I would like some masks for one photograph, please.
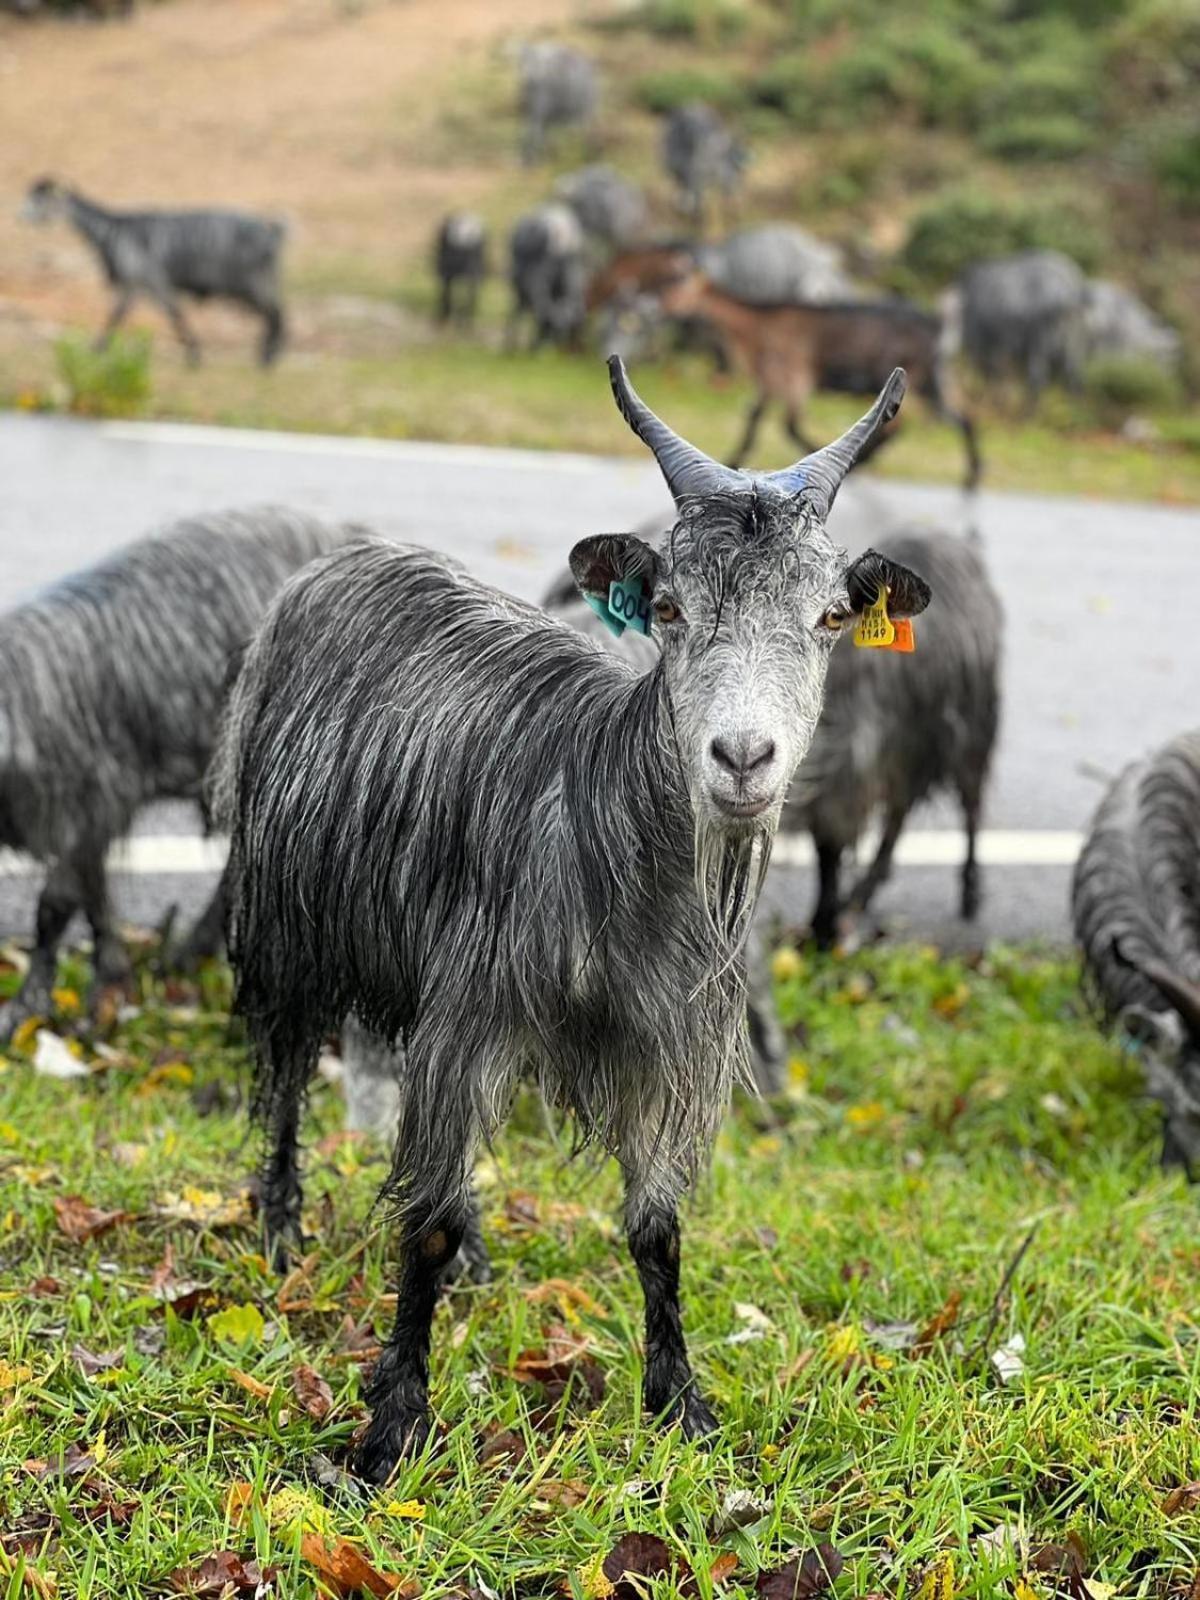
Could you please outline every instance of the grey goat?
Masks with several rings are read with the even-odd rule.
[[[506,334],[510,347],[515,346],[522,322],[527,318],[531,324],[530,347],[536,349],[546,342],[564,344],[577,342],[585,320],[587,275],[584,234],[573,209],[553,202],[539,207],[517,219],[509,238],[512,300]]]
[[[1191,1178],[1200,1171],[1200,729],[1184,733],[1150,756],[1130,764],[1111,785],[1095,814],[1075,869],[1072,891],[1074,930],[1082,952],[1086,987],[1106,1022],[1119,1023],[1144,1044],[1148,1089],[1163,1107],[1163,1164],[1184,1167]]]
[[[750,305],[776,305],[799,302],[852,300],[857,297],[856,287],[844,271],[839,250],[793,224],[772,223],[740,230],[713,244],[700,247],[696,253],[697,265],[720,290]]]
[[[886,555],[899,562],[916,565],[931,585],[934,597],[922,621],[916,651],[908,655],[859,648],[836,652],[831,663],[821,721],[784,813],[784,826],[810,830],[818,865],[818,896],[811,920],[812,934],[822,947],[836,942],[841,916],[861,917],[890,872],[895,848],[912,808],[938,793],[950,793],[962,807],[967,849],[961,875],[960,912],[968,921],[976,916],[982,895],[975,843],[999,723],[1003,613],[975,540],[917,527],[887,534]],[[841,864],[874,820],[881,821],[881,836],[871,862],[843,897],[840,881]]]
[[[649,210],[643,190],[609,166],[594,164],[564,176],[555,185],[555,196],[573,210],[587,236],[602,245],[619,249],[636,244],[646,236],[649,228]]]
[[[1023,382],[1031,406],[1049,383],[1057,381],[1075,389],[1080,384],[1085,350],[1084,314],[1087,281],[1075,263],[1056,251],[1032,250],[971,265],[960,280],[962,346],[965,356],[993,381],[1013,371]]]
[[[479,291],[487,272],[487,237],[485,223],[476,213],[459,211],[447,215],[439,226],[435,241],[434,264],[439,286],[439,321],[446,322],[452,318],[464,324],[472,324],[476,313]]]
[[[1148,359],[1170,372],[1178,371],[1182,356],[1182,344],[1178,332],[1157,316],[1138,298],[1120,285],[1102,280],[1091,280],[1086,285],[1084,313],[1084,340],[1088,359],[1111,356]]]
[[[102,347],[127,315],[139,295],[155,301],[166,314],[192,365],[200,360],[200,345],[182,312],[180,296],[226,299],[245,306],[263,318],[264,330],[259,359],[267,366],[277,358],[285,338],[280,279],[280,254],[286,231],[283,222],[230,210],[118,211],[104,208],[52,179],[41,179],[29,188],[24,215],[39,223],[63,216],[96,253],[116,297],[97,344]]]
[[[524,46],[519,55],[519,108],[523,123],[522,158],[529,165],[544,155],[548,131],[553,128],[589,125],[595,115],[599,92],[599,80],[595,65],[588,57],[569,47],[544,42]]]
[[[662,160],[665,169],[679,190],[681,205],[697,227],[702,227],[708,193],[716,191],[727,203],[740,186],[747,157],[745,148],[711,107],[701,102],[692,102],[676,108],[669,115],[662,136]]]
[[[589,597],[661,632],[661,661],[644,675],[547,614],[479,583],[427,552],[375,543],[321,561],[285,589],[260,630],[235,688],[216,774],[218,813],[230,829],[231,955],[259,1063],[257,1110],[269,1133],[261,1200],[275,1259],[298,1237],[302,1197],[297,1152],[301,1106],[322,1035],[353,1013],[373,1036],[403,1045],[406,1077],[389,1190],[403,1235],[396,1323],[370,1383],[372,1418],[358,1453],[359,1470],[378,1482],[429,1436],[428,1354],[439,1277],[469,1227],[472,1150],[503,1118],[516,1082],[528,1074],[623,1166],[629,1242],[647,1300],[645,1403],[696,1436],[717,1426],[691,1375],[679,1314],[679,1200],[705,1156],[746,1053],[742,950],[789,780],[816,727],[831,649],[852,616],[887,582],[899,613],[922,610],[929,597],[923,580],[872,552],[850,563],[824,528],[840,480],[899,405],[905,381],[897,371],[869,413],[842,438],[781,473],[750,475],[723,468],[675,434],[641,403],[615,360],[611,376],[620,411],[657,457],[680,513],[661,554],[631,534],[586,537],[571,552],[572,572]]]
[[[201,516],[176,523],[63,580],[0,616],[0,845],[31,854],[49,868],[36,911],[36,944],[22,989],[0,1017],[0,1038],[29,1016],[49,1014],[57,945],[76,911],[85,912],[94,936],[94,967],[99,985],[124,984],[129,963],[114,927],[107,889],[105,851],[126,833],[138,809],[155,799],[197,799],[215,742],[219,713],[232,665],[252,634],[267,603],[292,572],[350,535],[299,514],[264,508]],[[192,954],[219,947],[222,920],[219,895],[193,934]]]

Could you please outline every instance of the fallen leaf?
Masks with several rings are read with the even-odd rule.
[[[738,1556],[731,1552],[725,1552],[717,1557],[713,1562],[710,1568],[710,1579],[714,1587],[723,1585],[738,1567]]]
[[[941,1308],[922,1329],[912,1344],[911,1351],[915,1355],[927,1354],[937,1339],[954,1327],[957,1323],[962,1296],[959,1290],[952,1290]]]
[[[1003,1383],[1008,1383],[1023,1375],[1025,1368],[1023,1356],[1026,1347],[1024,1337],[1019,1332],[992,1353],[991,1361]]]
[[[524,1440],[512,1430],[496,1429],[486,1434],[482,1441],[478,1453],[478,1460],[481,1465],[500,1462],[506,1458],[510,1464],[515,1464],[524,1458],[526,1451]]]
[[[254,1491],[252,1485],[245,1481],[234,1481],[227,1492],[225,1512],[227,1520],[234,1526],[240,1526],[253,1500]]]
[[[792,1559],[779,1569],[760,1573],[756,1581],[756,1593],[765,1600],[810,1600],[829,1591],[844,1566],[844,1560],[833,1544],[823,1543],[814,1550],[810,1549]]]
[[[686,1559],[676,1553],[657,1535],[634,1531],[623,1536],[604,1559],[600,1571],[610,1588],[603,1591],[619,1600],[644,1600],[646,1586],[634,1580],[666,1575],[677,1570],[677,1586],[682,1589],[693,1577]]]
[[[944,1020],[952,1020],[956,1018],[970,999],[970,988],[961,980],[951,991],[936,998],[932,1003],[932,1010]]]
[[[174,1569],[168,1580],[175,1592],[193,1597],[212,1597],[216,1600],[231,1600],[244,1595],[256,1596],[262,1594],[265,1586],[272,1584],[279,1569],[273,1565],[263,1569],[255,1559],[246,1560],[231,1550],[223,1550],[207,1557],[195,1567]]]
[[[403,1597],[416,1596],[420,1591],[419,1584],[396,1575],[385,1575],[372,1565],[358,1547],[342,1537],[328,1544],[320,1534],[306,1533],[301,1537],[301,1552],[336,1596],[345,1597],[364,1594],[381,1597],[396,1595]]]
[[[213,1336],[221,1342],[244,1346],[256,1346],[262,1343],[265,1330],[265,1321],[260,1311],[253,1305],[249,1303],[227,1307],[207,1317],[206,1323]]]
[[[69,1079],[86,1078],[89,1074],[86,1066],[65,1040],[49,1030],[42,1028],[36,1033],[36,1045],[33,1061],[35,1074],[57,1079]]]
[[[418,1500],[391,1501],[384,1509],[386,1515],[402,1520],[408,1520],[419,1521],[424,1519],[426,1512],[426,1507],[424,1503]]]
[[[83,1375],[90,1378],[100,1372],[113,1369],[122,1365],[125,1358],[124,1349],[116,1349],[106,1352],[92,1352],[80,1343],[76,1343],[72,1350],[72,1356]]]
[[[53,1575],[41,1573],[25,1561],[22,1552],[15,1557],[11,1555],[0,1544],[0,1577],[12,1578],[17,1571],[21,1570],[21,1588],[27,1590],[41,1600],[55,1600],[57,1593],[57,1581]],[[16,1595],[21,1591],[5,1585],[6,1593]]]
[[[311,1418],[322,1422],[328,1415],[333,1405],[333,1396],[329,1384],[312,1367],[301,1364],[293,1372],[293,1390],[299,1403]]]
[[[156,1209],[157,1215],[167,1219],[187,1222],[204,1227],[226,1227],[251,1221],[249,1194],[244,1190],[230,1197],[189,1185],[179,1193],[169,1191],[160,1196]]]
[[[27,1364],[22,1363],[12,1364],[0,1357],[0,1391],[11,1389],[33,1378],[33,1369]]]
[[[84,1477],[95,1469],[98,1463],[96,1454],[76,1443],[72,1443],[56,1458],[49,1461],[37,1463],[34,1475],[41,1480]]]
[[[561,1480],[547,1480],[540,1481],[536,1486],[533,1496],[535,1500],[551,1505],[557,1505],[570,1509],[580,1505],[588,1498],[589,1486],[581,1479]]]
[[[1162,1509],[1167,1516],[1175,1516],[1193,1509],[1200,1503],[1200,1481],[1195,1481],[1173,1488],[1164,1499]]]
[[[122,1210],[103,1211],[93,1206],[81,1195],[54,1196],[53,1203],[60,1231],[75,1243],[81,1243],[98,1236],[121,1222],[129,1219],[130,1214]]]
[[[355,1362],[364,1362],[376,1359],[381,1349],[379,1338],[370,1322],[358,1323],[347,1313],[343,1319],[338,1341],[338,1349],[343,1359]]]
[[[1066,1594],[1072,1600],[1093,1600],[1087,1585],[1088,1580],[1086,1570],[1088,1559],[1086,1547],[1078,1533],[1070,1531],[1063,1544],[1049,1543],[1039,1546],[1031,1553],[1027,1566],[1027,1574],[1035,1573],[1053,1577],[1060,1592]]]
[[[524,1192],[514,1192],[506,1198],[504,1210],[504,1217],[510,1226],[521,1231],[530,1231],[541,1227],[541,1217],[537,1196]]]
[[[64,1292],[64,1286],[61,1281],[51,1276],[41,1276],[33,1281],[28,1287],[27,1294],[37,1297],[50,1297],[59,1295]]]
[[[947,1556],[930,1568],[925,1575],[917,1595],[917,1600],[954,1600],[955,1572],[953,1558]]]
[[[603,1317],[605,1312],[598,1302],[580,1286],[562,1278],[551,1278],[523,1291],[524,1298],[532,1303],[555,1302],[564,1310],[569,1306],[573,1305],[593,1316]]]
[[[268,1400],[273,1392],[273,1387],[260,1381],[244,1371],[230,1366],[227,1370],[229,1376],[242,1388],[257,1398]]]
[[[720,1509],[713,1518],[709,1530],[712,1538],[719,1538],[730,1532],[750,1525],[766,1514],[769,1507],[767,1502],[755,1496],[751,1491],[743,1489],[731,1489],[725,1493]]]

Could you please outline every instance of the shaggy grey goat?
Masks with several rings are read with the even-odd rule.
[[[43,222],[59,217],[66,218],[97,255],[117,298],[96,344],[103,348],[140,295],[155,301],[166,314],[192,365],[200,360],[200,345],[181,310],[181,294],[199,299],[222,298],[246,306],[261,317],[265,326],[259,357],[264,366],[276,360],[285,338],[278,262],[286,231],[283,222],[229,210],[150,211],[130,212],[105,209],[52,179],[41,179],[29,189],[24,213],[30,221]]]
[[[403,1046],[405,1079],[389,1190],[403,1235],[397,1318],[369,1387],[373,1416],[359,1450],[359,1470],[377,1482],[429,1436],[428,1356],[438,1279],[469,1227],[472,1151],[502,1121],[516,1082],[528,1074],[623,1166],[629,1243],[646,1295],[645,1403],[699,1436],[716,1424],[691,1375],[680,1319],[678,1201],[707,1152],[747,1046],[741,953],[790,776],[813,736],[831,649],[850,618],[886,583],[900,615],[924,609],[924,580],[872,552],[850,563],[824,528],[839,481],[900,404],[905,380],[897,370],[869,413],[837,441],[778,474],[731,472],[679,438],[641,403],[615,359],[610,372],[620,411],[659,460],[680,515],[660,554],[632,534],[586,537],[570,553],[575,579],[597,605],[659,633],[662,657],[643,675],[546,613],[479,583],[431,553],[376,542],[323,560],[289,584],[265,618],[234,689],[215,779],[219,814],[230,830],[231,955],[259,1063],[257,1110],[268,1132],[262,1188],[264,1223],[277,1262],[298,1238],[302,1196],[296,1149],[303,1098],[322,1036],[352,1013],[373,1036]]]
[[[573,209],[551,202],[519,217],[510,234],[510,280],[513,297],[507,328],[507,341],[511,349],[516,344],[523,319],[528,318],[532,326],[529,348],[536,349],[546,342],[561,344],[576,342],[585,320],[587,274],[583,231]]]
[[[585,233],[600,244],[619,249],[626,248],[638,242],[648,233],[649,211],[644,191],[609,166],[596,164],[564,176],[555,185],[555,196],[574,211]]]
[[[1032,250],[972,265],[960,278],[962,347],[965,354],[987,378],[995,380],[1011,370],[1022,379],[1031,406],[1048,384],[1056,380],[1074,388],[1080,384],[1085,344],[1084,320],[1086,281],[1076,263],[1055,251]]]
[[[1143,358],[1154,362],[1168,372],[1178,371],[1182,355],[1182,344],[1178,332],[1158,317],[1133,294],[1119,285],[1102,280],[1091,280],[1086,284],[1084,314],[1084,337],[1087,358],[1108,357]]]
[[[105,851],[127,832],[138,809],[157,798],[197,798],[211,757],[228,677],[272,596],[292,573],[350,536],[301,514],[261,507],[182,520],[59,582],[0,617],[0,845],[26,852],[47,865],[48,873],[37,904],[35,949],[20,993],[0,1015],[0,1038],[29,1016],[49,1014],[58,943],[76,910],[85,912],[94,934],[96,978],[101,985],[123,984],[130,966],[114,927],[107,892]],[[198,955],[220,945],[221,906],[219,893],[194,934],[190,952]]]
[[[1163,1107],[1163,1164],[1184,1167],[1193,1178],[1200,1162],[1200,729],[1184,733],[1150,756],[1130,764],[1110,786],[1095,814],[1075,869],[1072,890],[1073,927],[1083,955],[1085,985],[1106,1022],[1119,1023],[1144,1044],[1148,1089]]]
[[[697,265],[720,290],[750,305],[775,305],[800,302],[853,300],[859,292],[842,267],[840,251],[795,225],[774,223],[741,230],[696,252]]]
[[[474,320],[480,287],[487,273],[487,240],[485,224],[477,214],[469,212],[454,212],[445,217],[439,227],[435,240],[434,263],[439,285],[439,321],[446,322],[452,318],[468,326]]]
[[[545,42],[524,46],[519,56],[519,106],[524,125],[522,159],[529,165],[544,155],[547,133],[551,128],[586,125],[593,120],[598,100],[599,82],[595,65],[588,57],[568,47]]]
[[[727,202],[740,186],[747,157],[745,148],[711,107],[701,102],[692,102],[676,108],[668,117],[662,137],[662,159],[664,167],[679,189],[681,205],[697,227],[702,227],[707,194],[716,190]]]
[[[929,581],[934,597],[922,621],[917,649],[908,655],[861,648],[836,652],[831,663],[821,721],[784,812],[784,826],[809,829],[816,849],[819,889],[810,925],[818,945],[834,944],[841,914],[863,915],[890,872],[895,848],[911,809],[940,791],[952,794],[962,807],[967,849],[961,875],[960,912],[968,921],[976,916],[982,896],[975,841],[998,727],[1003,623],[1002,609],[974,540],[917,528],[889,533],[883,541],[888,558],[916,566]],[[843,898],[839,882],[842,860],[877,818],[883,826],[873,860]]]

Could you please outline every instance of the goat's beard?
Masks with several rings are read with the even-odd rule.
[[[698,812],[696,816],[694,861],[695,883],[706,924],[726,962],[735,959],[744,949],[769,865],[778,814],[774,808],[751,826],[729,828]]]

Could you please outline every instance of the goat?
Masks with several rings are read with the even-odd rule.
[[[1033,250],[975,264],[959,278],[963,354],[990,380],[994,382],[1011,370],[1024,382],[1028,404],[1032,407],[1048,383],[1058,380],[1072,388],[1080,387],[1085,337],[1086,279],[1073,261],[1055,251]]]
[[[485,226],[480,216],[470,212],[455,212],[446,216],[439,226],[435,241],[434,264],[439,286],[439,321],[446,322],[453,318],[468,325],[474,321],[480,287],[487,272],[487,239]]]
[[[544,153],[547,133],[552,127],[587,126],[594,117],[598,100],[599,84],[596,67],[588,57],[568,47],[544,42],[525,46],[519,56],[519,106],[524,125],[521,157],[527,165],[537,161]]]
[[[131,212],[108,210],[52,179],[41,179],[29,189],[24,215],[37,223],[65,217],[96,254],[117,297],[96,345],[103,348],[141,294],[161,306],[192,365],[199,363],[200,346],[180,307],[181,294],[199,299],[223,298],[246,306],[261,317],[265,326],[259,356],[264,367],[276,360],[285,339],[278,260],[286,231],[283,222],[229,210],[154,211]]]
[[[749,476],[723,468],[677,436],[642,404],[616,359],[609,366],[619,410],[658,459],[680,514],[661,554],[631,534],[585,537],[571,552],[571,568],[584,593],[661,634],[662,658],[644,675],[547,614],[487,587],[430,553],[376,542],[319,561],[284,590],[259,630],[233,692],[214,783],[218,814],[230,831],[231,956],[259,1067],[256,1110],[268,1133],[261,1196],[269,1247],[278,1263],[297,1239],[302,1197],[296,1149],[301,1105],[322,1035],[352,1012],[373,1036],[403,1043],[405,1080],[389,1190],[401,1227],[402,1261],[395,1325],[371,1380],[372,1418],[358,1453],[359,1471],[376,1482],[429,1437],[428,1353],[439,1274],[456,1255],[470,1214],[471,1149],[501,1121],[516,1081],[528,1073],[623,1165],[628,1237],[646,1296],[645,1403],[697,1437],[717,1426],[690,1369],[680,1321],[678,1204],[717,1128],[746,1047],[741,953],[788,782],[815,729],[830,652],[846,622],[887,584],[898,614],[923,610],[930,594],[922,579],[871,551],[851,564],[824,527],[839,482],[901,402],[905,376],[897,370],[868,414],[840,439],[783,472]]]
[[[657,290],[662,307],[669,315],[699,317],[720,332],[737,362],[749,372],[756,389],[744,433],[729,463],[736,467],[750,454],[765,410],[773,401],[782,405],[787,433],[802,449],[812,448],[802,429],[803,408],[814,389],[861,394],[875,388],[890,366],[902,365],[910,372],[913,389],[962,433],[966,458],[965,487],[972,490],[979,481],[981,465],[974,424],[967,412],[951,400],[951,384],[941,344],[940,319],[905,301],[797,304],[771,307],[746,305],[717,289],[702,272],[693,271],[664,282]]]
[[[1075,868],[1072,887],[1073,928],[1082,954],[1085,987],[1104,1022],[1121,1024],[1131,1036],[1145,1043],[1147,1087],[1163,1109],[1163,1165],[1184,1167],[1191,1179],[1200,1160],[1200,730],[1192,730],[1125,768],[1108,789],[1092,821]]]
[[[37,905],[35,946],[21,991],[1,1015],[0,1037],[6,1037],[27,1017],[50,1014],[57,946],[76,910],[84,910],[94,935],[94,967],[99,986],[124,985],[131,969],[114,927],[107,889],[105,850],[127,832],[138,809],[157,798],[199,799],[232,661],[248,641],[269,599],[292,572],[351,535],[294,512],[262,508],[184,519],[53,585],[0,618],[0,844],[32,855],[49,868]],[[204,914],[188,948],[203,954],[221,937],[220,899]]]
[[[698,248],[695,263],[719,290],[750,305],[767,305],[819,301],[847,301],[855,296],[854,284],[842,268],[839,251],[795,225],[775,223],[740,230],[717,242]]]
[[[609,166],[594,164],[562,177],[555,186],[555,197],[574,211],[585,233],[600,244],[616,248],[628,248],[644,237],[650,223],[645,193]]]
[[[532,324],[530,347],[537,350],[546,341],[563,344],[576,342],[583,325],[586,308],[586,272],[583,231],[573,210],[554,202],[534,209],[517,220],[510,235],[510,279],[513,296],[507,328],[507,343],[514,347],[522,320],[527,316]]]
[[[670,114],[663,131],[661,150],[663,165],[679,190],[681,206],[697,228],[702,229],[707,193],[714,189],[728,202],[740,186],[747,157],[745,148],[711,107],[701,102],[692,102],[675,108]]]
[[[1083,338],[1087,360],[1110,356],[1147,359],[1170,373],[1177,372],[1181,363],[1182,345],[1178,332],[1157,316],[1137,297],[1119,285],[1102,280],[1091,280],[1086,284],[1083,317]]]
[[[810,830],[818,867],[818,895],[810,926],[818,945],[834,944],[842,913],[862,917],[890,872],[894,850],[911,809],[940,790],[952,793],[962,806],[967,849],[961,875],[960,912],[966,921],[976,917],[982,896],[975,844],[999,720],[1003,614],[975,541],[932,530],[908,529],[889,534],[883,542],[888,558],[919,567],[935,596],[922,622],[920,647],[914,654],[884,658],[875,650],[837,651],[831,662],[821,720],[784,812],[783,826]],[[839,882],[841,861],[880,813],[883,829],[872,862],[842,899]]]

